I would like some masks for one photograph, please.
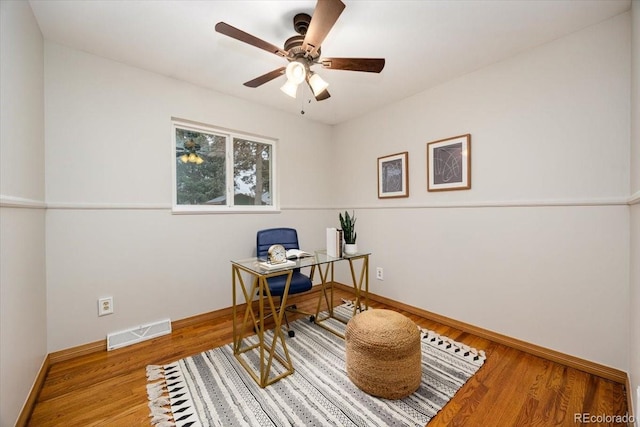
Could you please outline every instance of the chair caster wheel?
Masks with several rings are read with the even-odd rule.
[[[309,317],[309,320],[312,324],[315,320],[315,317],[316,316],[312,315]]]
[[[295,331],[291,330],[289,330],[288,333],[289,337],[293,338],[295,335]]]

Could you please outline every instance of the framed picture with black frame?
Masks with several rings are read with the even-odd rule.
[[[378,164],[378,198],[400,198],[409,196],[408,163],[408,151],[377,158]]]
[[[467,190],[471,188],[471,134],[466,134],[427,143],[427,191],[435,191]]]

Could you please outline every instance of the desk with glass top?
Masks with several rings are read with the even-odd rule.
[[[346,323],[347,319],[340,319],[334,315],[333,291],[334,273],[334,264],[339,261],[345,261],[349,263],[355,297],[353,316],[358,311],[368,309],[368,265],[369,253],[359,253],[354,255],[341,257],[331,257],[324,251],[316,251],[312,257],[301,258],[293,264],[280,269],[265,269],[260,266],[261,259],[253,258],[232,261],[233,327],[233,349],[235,357],[248,372],[260,387],[265,387],[285,377],[294,371],[281,327],[284,311],[278,312],[267,283],[268,278],[283,275],[287,276],[284,293],[280,305],[285,308],[293,269],[311,267],[310,278],[314,280],[316,270],[320,273],[321,289],[315,316],[311,319],[318,325],[340,336],[343,335],[323,323],[332,317]],[[265,319],[269,314],[274,316],[274,328],[271,336],[264,329]],[[238,303],[245,305],[241,325],[238,324]],[[249,352],[257,353],[257,359],[248,357]],[[273,374],[271,372],[273,365],[277,365]],[[355,274],[359,264],[359,275]],[[257,302],[257,314],[254,306]],[[279,345],[282,351],[276,351]],[[325,312],[322,311],[324,301]]]

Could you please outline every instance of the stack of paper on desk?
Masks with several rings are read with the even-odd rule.
[[[295,266],[297,262],[290,260],[285,261],[285,262],[276,264],[267,262],[259,262],[260,269],[261,268],[262,268],[266,270],[273,270],[280,269],[288,267]]]

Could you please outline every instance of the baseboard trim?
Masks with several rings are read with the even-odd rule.
[[[533,344],[450,318],[375,294],[369,292],[369,299],[419,316],[506,346],[610,380],[622,384],[626,387],[629,414],[633,415],[632,402],[633,394],[630,388],[630,379],[626,372]],[[77,357],[107,350],[106,339],[52,353],[47,356],[16,425],[20,427],[26,426],[33,410],[38,396],[44,384],[47,372],[52,365]],[[172,322],[173,334],[181,329],[205,322],[210,322],[221,317],[231,316],[233,311],[232,306],[178,320]],[[353,287],[336,282],[333,285],[348,292],[353,291]],[[321,293],[321,286],[315,285],[309,293]],[[288,303],[296,303],[299,296],[293,295],[288,299]],[[244,309],[245,303],[237,306],[240,312]]]
[[[45,379],[51,365],[51,359],[49,355],[47,355],[42,364],[34,383],[15,425],[17,427],[25,427],[27,426],[32,413],[35,407],[39,394],[43,387]]]
[[[174,331],[202,323],[210,322],[224,316],[231,316],[233,312],[233,307],[228,307],[211,312],[199,314],[188,318],[178,320],[172,322],[172,327]],[[314,285],[312,289],[303,295],[292,295],[287,298],[287,305],[294,304],[298,301],[306,298],[310,295],[321,291],[321,287],[318,285]],[[242,312],[247,304],[242,303],[237,306],[237,311]],[[254,310],[258,310],[257,301],[254,301]]]
[[[98,352],[107,350],[107,343],[106,339],[94,342],[66,349],[55,352],[49,354],[51,365],[52,365],[81,356],[87,355]]]
[[[628,376],[626,377],[625,386],[626,392],[628,413],[631,420],[636,420],[636,417],[634,415],[634,407],[633,400],[635,395],[633,390],[631,386],[630,377]],[[632,422],[628,424],[632,427],[636,424]],[[640,408],[636,408],[636,410],[640,411]]]
[[[232,307],[217,310],[210,312],[200,314],[186,318],[177,320],[172,322],[172,330],[175,331],[184,328],[190,327],[201,323],[208,322],[212,321],[224,316],[231,315],[233,310],[232,311]]]
[[[50,365],[52,365],[81,356],[87,355],[102,351],[107,351],[107,343],[106,339],[94,342],[70,348],[48,354]],[[199,324],[209,322],[225,316],[231,316],[233,311],[233,307],[228,307],[200,314],[186,318],[177,320],[171,322],[173,334],[181,329],[190,327]],[[321,286],[315,284],[312,289],[305,294],[307,299],[310,294],[321,292]],[[293,295],[288,298],[288,303],[294,304],[300,299],[305,297],[297,295]],[[246,304],[239,304],[237,307],[238,312],[243,311]],[[257,311],[257,301],[253,301],[256,305],[255,308]]]
[[[618,369],[556,351],[495,332],[428,311],[384,297],[369,292],[369,299],[386,304],[390,306],[460,330],[524,352],[592,374],[625,385],[629,381],[627,373]],[[353,287],[341,284],[336,285],[347,291]]]
[[[629,381],[627,373],[620,370],[543,347],[501,334],[403,303],[369,292],[370,299],[425,318],[475,335],[512,348],[595,375],[623,384]],[[53,365],[77,357],[101,351],[106,351],[106,339],[55,352],[48,355],[48,364]],[[232,308],[228,307],[178,320],[172,322],[172,329],[175,331],[204,322],[208,322],[224,316],[232,315]],[[352,291],[353,287],[335,282],[333,285],[346,291]],[[320,292],[320,286],[315,285],[310,292],[315,293]],[[296,303],[296,296],[290,296],[289,303]],[[243,310],[244,304],[238,306],[238,310]]]

